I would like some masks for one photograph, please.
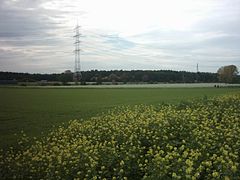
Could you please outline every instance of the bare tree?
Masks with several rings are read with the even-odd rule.
[[[229,65],[227,66],[223,66],[219,68],[217,72],[219,80],[222,82],[228,83],[232,83],[234,78],[238,73],[238,70],[236,66],[234,65]]]

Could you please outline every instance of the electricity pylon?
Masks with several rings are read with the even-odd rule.
[[[74,82],[77,84],[81,81],[82,77],[81,69],[80,60],[80,50],[81,52],[80,45],[80,37],[81,35],[79,31],[80,29],[80,27],[77,23],[77,25],[74,30],[75,30],[75,34],[74,36],[75,40],[74,45],[75,43],[75,51],[74,49],[75,57],[75,64],[73,78]]]

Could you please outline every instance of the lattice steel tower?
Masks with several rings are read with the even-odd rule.
[[[79,31],[80,29],[80,27],[77,22],[77,25],[74,30],[75,30],[75,34],[74,36],[75,40],[74,45],[75,43],[75,51],[74,49],[75,57],[75,65],[74,69],[73,80],[74,80],[76,84],[81,81],[82,77],[81,69],[80,60],[80,50],[81,52],[80,45],[80,37],[81,35]]]

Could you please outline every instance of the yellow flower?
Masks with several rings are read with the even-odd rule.
[[[224,176],[224,180],[229,180],[231,179],[227,176]]]
[[[213,172],[212,175],[214,178],[218,177],[219,175],[219,173],[217,172]]]
[[[188,167],[186,170],[186,174],[190,174],[192,172],[193,168],[192,167]]]
[[[177,174],[174,172],[173,174],[172,172],[172,177],[175,178],[177,178]]]
[[[236,166],[232,166],[231,169],[234,173],[237,171],[237,167]]]

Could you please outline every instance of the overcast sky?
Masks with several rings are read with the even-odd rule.
[[[103,70],[121,69],[126,70],[138,69],[151,70],[165,69],[176,70],[196,71],[196,65],[199,64],[199,70],[206,72],[216,72],[220,66],[234,64],[240,68],[240,0],[0,0],[0,71],[28,72],[43,73],[62,72],[68,69],[73,71],[74,67],[74,26],[79,23],[83,37],[81,37],[81,70],[88,70],[96,69]]]

